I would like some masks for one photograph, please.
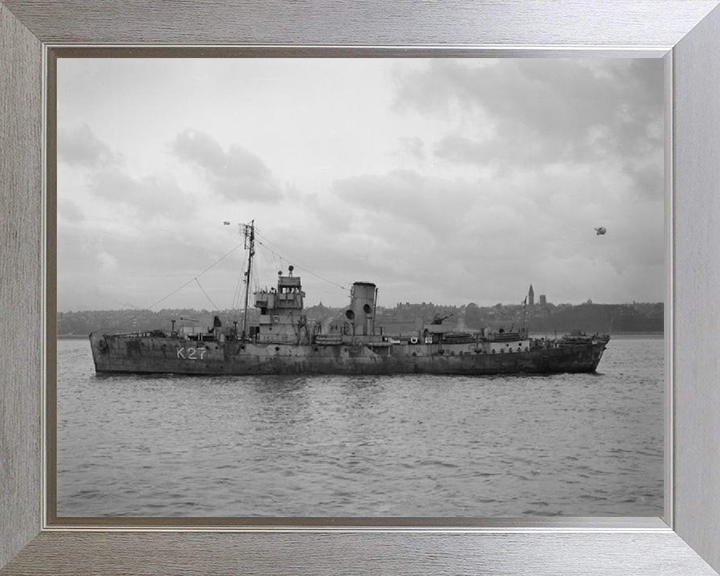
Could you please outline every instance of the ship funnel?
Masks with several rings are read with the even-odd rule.
[[[352,285],[350,306],[345,312],[345,317],[354,329],[354,334],[359,335],[371,335],[373,330],[373,321],[375,314],[376,284],[367,282],[356,282]]]

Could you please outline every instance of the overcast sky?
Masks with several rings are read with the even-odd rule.
[[[376,282],[381,306],[407,301],[486,305],[521,302],[530,283],[553,303],[663,301],[664,294],[663,117],[663,66],[661,60],[611,59],[58,59],[58,311],[147,307],[198,275],[241,242],[237,224],[255,219],[259,237],[256,286],[272,286],[280,269],[294,263],[307,293],[306,304],[345,305],[353,280]],[[230,308],[233,304],[244,256],[242,247],[157,307]],[[600,225],[608,229],[605,237],[594,234]]]

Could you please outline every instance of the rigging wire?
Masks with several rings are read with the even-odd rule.
[[[346,291],[349,289],[345,286],[341,285],[313,272],[306,268],[297,264],[292,260],[295,267],[306,272],[307,273],[336,287]],[[256,243],[262,246],[271,253],[282,260],[289,262],[291,261],[274,250],[270,246],[270,242],[266,240],[264,242],[260,240],[256,239]],[[262,236],[258,234],[256,229],[256,236]],[[264,235],[261,237],[265,238]]]
[[[212,300],[208,294],[200,283],[198,278],[196,276],[195,281],[196,283],[213,307],[214,310],[220,310],[217,306]]]
[[[228,257],[238,249],[245,244],[245,240],[242,241],[194,277],[145,308],[138,308],[138,313],[133,318],[137,317],[143,311],[153,311],[152,309],[172,296],[195,281],[215,310],[220,310],[209,296],[198,279]],[[238,309],[240,298],[242,294],[242,284],[246,284],[246,290],[250,290],[250,283],[252,279],[244,279],[245,274],[241,273],[239,277],[237,285],[235,289],[232,304],[232,310],[236,311]],[[273,245],[266,239],[263,241],[256,238],[256,243],[268,251],[281,263],[284,261],[290,263],[290,260],[271,247]],[[327,283],[345,291],[349,291],[347,287],[332,281],[298,264],[294,264],[295,267]],[[257,289],[259,289],[259,279],[253,274],[255,282]],[[266,237],[259,234],[256,227],[255,232],[256,236]]]
[[[151,305],[140,311],[149,310],[166,300],[187,286],[195,281],[214,267],[229,256],[239,248],[243,246],[243,242],[238,244],[231,250],[222,256],[212,264],[206,268],[200,273],[185,283],[162,298],[158,300]]]

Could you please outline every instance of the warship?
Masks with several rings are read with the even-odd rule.
[[[244,228],[248,261],[245,277],[244,311],[241,322],[225,323],[216,315],[212,327],[177,326],[173,320],[171,328],[124,334],[91,333],[89,337],[96,373],[160,373],[202,375],[328,375],[332,374],[365,375],[422,374],[475,376],[509,374],[594,373],[609,342],[609,335],[575,333],[555,338],[531,338],[524,326],[517,331],[487,328],[472,332],[461,332],[444,325],[445,318],[437,316],[410,333],[390,334],[376,324],[378,286],[371,282],[356,281],[352,286],[349,305],[339,316],[323,322],[309,322],[303,311],[304,294],[301,279],[290,265],[287,273],[279,272],[276,287],[254,292],[254,306],[259,310],[259,321],[249,326],[248,315],[250,278],[255,247],[255,231],[253,222]]]

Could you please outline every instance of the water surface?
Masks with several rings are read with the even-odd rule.
[[[663,505],[663,340],[659,338],[612,339],[596,374],[498,377],[375,376],[265,377],[97,376],[94,370],[87,340],[58,340],[58,516],[386,516],[425,517],[572,516],[662,516]]]

